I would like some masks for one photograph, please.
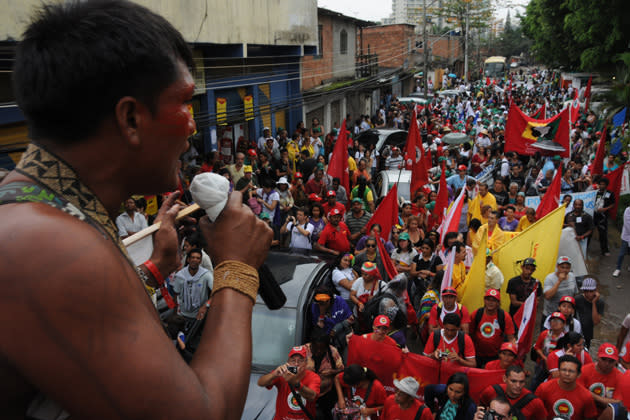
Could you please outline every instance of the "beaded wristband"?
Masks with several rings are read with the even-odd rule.
[[[160,286],[164,284],[165,280],[164,278],[158,269],[155,265],[151,260],[148,260],[142,264],[147,268],[154,278],[155,280]]]
[[[233,260],[229,260],[221,263],[214,268],[214,279],[212,295],[214,296],[218,291],[224,288],[230,288],[244,294],[252,299],[255,304],[258,291],[259,285],[258,271],[251,266],[241,262]]]

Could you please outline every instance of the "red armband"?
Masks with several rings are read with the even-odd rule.
[[[165,280],[164,278],[156,266],[151,260],[148,260],[142,264],[149,270],[149,271],[153,276],[160,287],[164,284]]]

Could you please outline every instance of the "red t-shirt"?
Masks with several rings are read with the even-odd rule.
[[[383,406],[387,397],[387,394],[381,382],[377,380],[373,381],[371,390],[366,403],[364,400],[367,388],[352,387],[346,384],[343,380],[343,373],[339,373],[337,376],[340,384],[342,387],[344,396],[349,397],[354,404],[358,406],[365,404],[366,407],[371,408],[381,406]],[[377,415],[372,415],[371,418],[378,419],[381,417]]]
[[[561,350],[557,350],[549,354],[547,358],[547,368],[549,372],[558,370],[558,364],[559,358],[566,354],[563,349]],[[583,350],[577,358],[581,361],[583,367],[589,364],[593,364],[593,361],[589,353]]]
[[[408,409],[404,410],[395,402],[395,395],[390,395],[386,400],[381,420],[414,420],[417,413],[422,404],[418,399],[414,400],[412,405]],[[419,420],[433,420],[433,416],[429,408],[426,405]]]
[[[485,365],[484,369],[489,370],[503,370],[500,366],[500,360],[496,359],[498,360],[493,360],[489,362]],[[512,365],[518,366],[522,368],[524,367],[523,363],[520,359],[515,358],[512,363]]]
[[[344,205],[338,202],[336,202],[334,206],[331,207],[329,203],[327,202],[326,202],[322,204],[322,207],[324,211],[324,215],[326,215],[327,216],[329,211],[336,208],[340,210],[342,217],[345,213],[346,209]]]
[[[514,324],[509,314],[505,311],[505,332],[501,330],[498,319],[498,313],[492,316],[486,314],[483,308],[479,308],[472,313],[471,320],[475,320],[478,311],[482,311],[483,314],[478,325],[476,325],[474,331],[471,328],[470,333],[473,339],[477,355],[487,357],[496,356],[502,343],[504,342],[503,335],[514,335],[515,331]]]
[[[432,307],[430,313],[429,322],[429,326],[433,327],[438,326],[441,328],[443,327],[442,321],[444,317],[447,313],[456,313],[460,316],[461,320],[461,324],[470,324],[471,320],[469,313],[466,307],[460,304],[456,304],[458,309],[452,312],[447,311],[443,306],[441,309],[440,317],[438,319],[437,310],[440,302]]]
[[[440,334],[440,340],[437,349],[445,353],[449,353],[453,352],[460,355],[459,349],[458,338],[456,335],[450,342],[446,340],[441,330],[438,332],[432,332],[427,341],[424,350],[424,354],[429,357],[436,349],[434,345],[434,334]],[[468,334],[464,334],[464,358],[469,359],[475,357],[475,349],[474,344]]]
[[[330,223],[326,224],[320,235],[318,242],[321,245],[340,252],[350,252],[350,232],[346,224],[340,221],[339,224],[338,229]]]
[[[541,420],[547,418],[547,413],[544,404],[540,398],[534,398],[519,411],[528,419],[537,420]],[[480,397],[480,404],[484,406],[488,406],[491,400],[495,398],[498,395],[492,386],[488,386],[482,393]],[[532,393],[523,387],[521,394],[518,398],[511,399],[506,393],[506,384],[500,384],[501,389],[502,389],[506,399],[508,400],[511,405],[514,405],[526,395]]]
[[[554,338],[550,334],[550,330],[543,330],[540,334],[534,346],[534,348],[541,350],[547,355],[553,352],[556,348],[557,342],[564,334],[563,332],[558,336]]]
[[[567,417],[572,420],[579,420],[587,418],[596,418],[598,413],[591,393],[584,387],[578,383],[573,390],[569,391],[561,389],[556,378],[543,383],[537,388],[536,393],[542,400],[545,406],[547,413],[547,419],[551,420],[556,416],[562,415]]]
[[[286,420],[288,419],[303,420],[309,419],[301,409],[292,393],[287,381],[281,377],[276,377],[271,386],[266,386],[270,390],[272,386],[276,386],[278,390],[278,394],[276,400],[276,412],[273,420]],[[318,374],[306,369],[305,376],[300,382],[305,386],[319,394],[321,380]],[[316,412],[316,401],[308,401],[297,393],[302,398],[302,402],[306,409],[314,416]]]
[[[305,185],[305,191],[307,195],[313,193],[314,193],[321,196],[325,190],[324,182],[322,180],[318,181],[314,178],[312,179],[307,181]]]
[[[618,369],[614,368],[611,373],[606,375],[598,372],[594,363],[582,367],[580,376],[578,378],[577,382],[589,390],[597,395],[607,398],[621,399],[620,393],[618,387],[619,384],[623,375]],[[600,415],[603,410],[597,406]]]

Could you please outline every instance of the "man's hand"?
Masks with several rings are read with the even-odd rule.
[[[559,273],[557,276],[560,283],[568,278],[568,273],[564,272],[563,273]]]
[[[595,295],[592,301],[592,303],[594,303],[598,301],[601,295],[600,294],[598,291],[595,291]]]
[[[199,320],[203,320],[205,317],[208,309],[204,303],[200,308],[197,314],[196,319]]]
[[[236,191],[231,194],[225,207],[213,224],[206,216],[200,220],[200,227],[208,245],[207,250],[215,266],[226,260],[240,261],[253,267],[260,267],[266,258],[273,236],[273,232],[265,222],[257,218],[249,208],[242,203],[242,194]]]
[[[160,229],[153,235],[153,250],[150,259],[158,268],[164,278],[180,267],[179,241],[175,224],[175,219],[182,206],[175,203],[180,194],[178,191],[169,195],[162,205],[154,222],[161,222]]]

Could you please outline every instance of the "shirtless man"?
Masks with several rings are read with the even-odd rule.
[[[258,279],[255,268],[263,263],[273,232],[242,204],[241,192],[234,192],[214,225],[204,217],[200,222],[215,269],[213,297],[201,343],[190,365],[185,364],[163,329],[157,313],[144,289],[141,276],[151,285],[178,268],[175,193],[166,200],[157,218],[163,223],[154,237],[155,252],[137,271],[122,251],[113,220],[121,203],[132,194],[157,194],[177,188],[177,159],[186,149],[195,124],[186,106],[193,96],[192,56],[183,38],[167,21],[143,7],[121,0],[102,2],[65,2],[44,8],[31,23],[17,49],[13,77],[17,102],[26,116],[34,142],[24,154],[19,166],[0,183],[0,188],[16,182],[43,183],[47,192],[66,199],[65,212],[44,203],[25,202],[0,205],[0,237],[4,238],[1,254],[0,331],[5,338],[0,342],[0,408],[3,419],[25,419],[27,409],[38,392],[59,404],[74,419],[239,419],[245,402],[251,366],[251,319]],[[87,222],[74,216],[81,213]]]

